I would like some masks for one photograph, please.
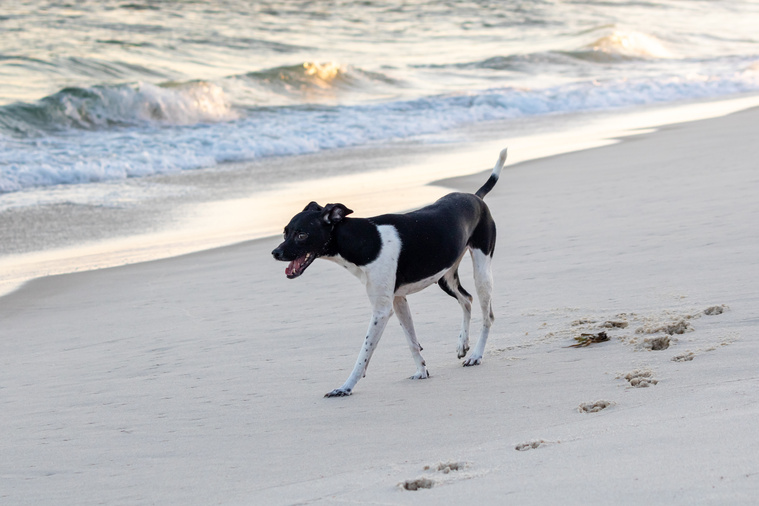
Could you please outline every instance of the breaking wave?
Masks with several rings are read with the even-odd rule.
[[[720,76],[694,76],[656,79],[585,81],[538,89],[510,87],[428,96],[410,100],[395,100],[347,105],[308,105],[269,107],[231,107],[218,87],[202,82],[162,87],[143,85],[65,90],[32,106],[8,106],[24,109],[21,113],[35,117],[27,122],[49,130],[51,125],[62,131],[42,138],[0,135],[0,192],[10,192],[33,186],[112,180],[207,167],[225,162],[249,160],[262,157],[304,154],[330,149],[413,138],[483,121],[583,111],[606,110],[631,106],[719,96],[759,90],[759,74],[752,66],[756,60],[745,63],[744,71]],[[66,128],[79,129],[80,135],[66,135]],[[7,106],[0,117],[7,118]],[[309,76],[322,81],[323,76]]]
[[[655,36],[639,32],[619,30],[615,29],[577,50],[565,53],[569,55],[581,59],[597,62],[611,62],[619,60],[644,59],[664,59],[673,58],[674,54],[668,49],[662,41]]]
[[[153,126],[185,126],[234,120],[240,117],[240,110],[255,107],[273,107],[293,105],[351,103],[351,96],[355,96],[354,103],[373,99],[385,92],[391,95],[398,83],[385,75],[335,63],[321,63],[307,62],[299,65],[286,66],[229,77],[216,83],[199,80],[190,82],[161,84],[137,83],[67,88],[32,103],[16,103],[0,106],[0,131],[19,137],[31,137],[70,130],[103,130],[120,127]]]
[[[252,72],[237,76],[233,76],[225,80],[225,86],[232,90],[239,102],[248,105],[289,105],[309,103],[333,104],[375,99],[379,95],[396,93],[399,82],[381,73],[367,71],[357,67],[331,62],[324,63],[306,62],[298,65],[284,66]]]
[[[222,88],[214,84],[201,81],[186,83],[166,84],[159,86],[145,83],[79,88],[67,88],[33,103],[15,103],[0,107],[0,130],[17,136],[30,137],[74,129],[85,130],[101,130],[115,127],[155,125],[162,126],[178,126],[209,122],[229,121],[237,118],[230,105]]]

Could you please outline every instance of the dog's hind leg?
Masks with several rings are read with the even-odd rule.
[[[426,364],[421,354],[422,347],[418,342],[416,337],[410,310],[406,298],[401,296],[395,296],[393,302],[393,308],[400,322],[402,328],[406,336],[411,353],[416,365],[417,371],[410,379],[424,379],[430,377],[426,368]]]
[[[457,354],[458,358],[463,358],[467,353],[469,349],[469,330],[471,318],[471,314],[472,296],[461,286],[458,271],[459,260],[438,282],[439,286],[449,295],[455,298],[461,306],[463,315],[461,329],[458,341],[457,350]]]
[[[490,328],[494,320],[494,315],[492,309],[492,300],[493,279],[491,265],[492,257],[477,248],[471,248],[474,269],[474,277],[477,293],[483,316],[483,322],[480,336],[470,356],[464,361],[463,365],[468,366],[479,365],[482,360],[486,343],[488,338]]]

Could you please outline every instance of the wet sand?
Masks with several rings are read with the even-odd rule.
[[[435,287],[408,298],[431,379],[412,381],[414,367],[399,325],[391,320],[365,377],[347,399],[324,399],[322,395],[341,384],[353,366],[370,313],[362,285],[330,262],[315,262],[302,277],[290,282],[269,255],[279,238],[262,239],[162,260],[34,280],[0,300],[2,367],[0,371],[0,497],[11,504],[434,504],[464,502],[542,504],[558,503],[751,504],[759,492],[759,440],[754,426],[759,410],[757,290],[759,271],[757,173],[759,109],[751,109],[720,118],[668,126],[603,147],[509,165],[487,201],[498,225],[499,239],[494,262],[496,319],[482,366],[464,369],[455,354],[460,316],[457,303]],[[473,192],[488,176],[486,172],[443,182],[448,187]],[[604,332],[609,341],[571,348],[582,335]],[[364,216],[374,210],[346,199],[342,202]],[[467,261],[460,272],[465,287],[473,287]]]

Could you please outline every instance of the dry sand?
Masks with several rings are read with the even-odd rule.
[[[166,260],[36,280],[0,300],[0,504],[88,505],[93,504],[467,504],[755,504],[759,497],[759,338],[759,243],[756,230],[759,219],[759,109],[710,120],[672,126],[610,146],[508,166],[488,201],[500,230],[495,259],[495,323],[482,366],[464,369],[454,354],[460,316],[457,303],[434,286],[409,300],[432,379],[408,381],[415,369],[398,323],[391,320],[368,371],[350,398],[324,399],[321,395],[342,384],[353,365],[370,312],[360,283],[330,262],[316,262],[300,279],[290,282],[269,254],[278,239],[266,239]],[[485,173],[445,182],[471,192],[486,179]],[[578,336],[604,332],[609,341],[571,348]],[[469,268],[462,268],[463,286],[471,288]]]

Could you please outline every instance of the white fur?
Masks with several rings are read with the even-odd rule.
[[[366,337],[352,372],[343,385],[329,394],[334,396],[349,395],[360,378],[364,376],[370,359],[380,339],[387,322],[393,313],[394,292],[397,265],[402,245],[397,229],[391,225],[381,225],[377,227],[380,235],[382,246],[378,257],[372,262],[364,266],[357,266],[339,256],[327,258],[344,266],[364,284],[372,307],[372,315]],[[413,337],[413,326],[411,326],[411,334]]]
[[[499,178],[502,170],[505,164],[508,152],[508,148],[505,148],[499,153],[499,157],[493,169],[492,174],[497,178]]]
[[[470,249],[473,263],[475,285],[483,316],[483,324],[480,336],[476,344],[474,349],[469,356],[464,362],[464,366],[479,365],[482,361],[484,350],[494,318],[491,303],[491,297],[493,286],[493,280],[491,264],[492,258],[481,251],[476,249]]]
[[[471,300],[457,292],[454,277],[464,253],[452,266],[423,280],[403,286],[394,292],[397,267],[402,245],[397,229],[391,225],[379,225],[378,230],[382,244],[379,256],[372,262],[364,266],[358,266],[339,256],[325,257],[344,267],[364,284],[372,307],[372,315],[364,342],[352,372],[341,387],[332,391],[329,396],[350,395],[357,382],[365,375],[368,364],[390,317],[395,313],[403,329],[417,369],[411,379],[423,379],[429,376],[415,332],[406,296],[419,291],[444,278],[456,295],[463,310],[462,328],[457,349],[459,358],[463,358],[469,348],[469,325],[471,317]],[[470,250],[474,266],[475,285],[483,314],[483,325],[480,336],[472,353],[464,362],[465,367],[480,364],[492,322],[491,297],[493,280],[491,270],[491,257],[476,249]]]

